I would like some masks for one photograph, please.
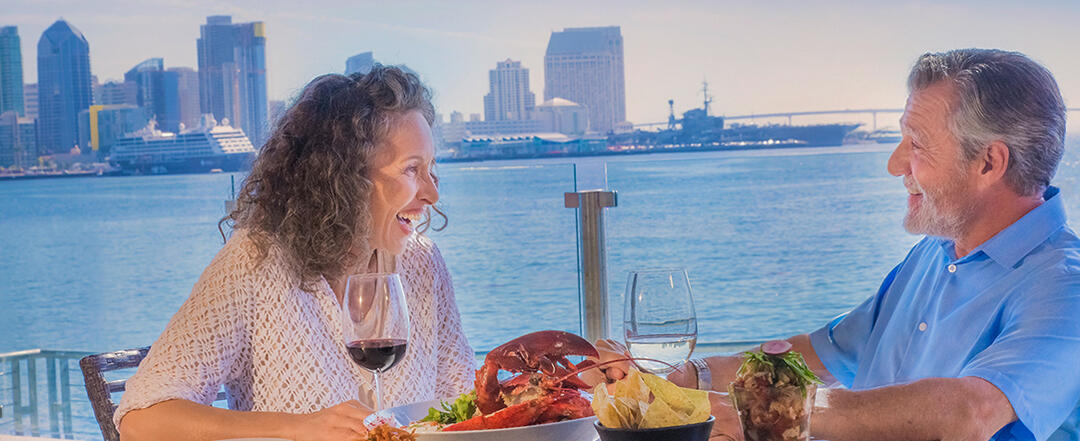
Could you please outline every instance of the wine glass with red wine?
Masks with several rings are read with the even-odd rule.
[[[373,373],[375,382],[376,411],[382,410],[382,398],[379,375],[399,363],[405,353],[410,330],[409,313],[399,275],[394,273],[355,274],[348,278],[343,304],[343,335],[349,353],[354,362]]]

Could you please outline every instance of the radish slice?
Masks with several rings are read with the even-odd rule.
[[[792,345],[788,341],[782,340],[774,340],[762,344],[761,347],[762,352],[768,355],[778,356],[786,354],[792,350]]]

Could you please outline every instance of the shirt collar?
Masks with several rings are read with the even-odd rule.
[[[1055,232],[1066,224],[1066,215],[1064,206],[1059,194],[1060,190],[1055,187],[1048,187],[1043,195],[1044,202],[979,246],[971,254],[981,251],[994,261],[1007,268],[1011,268],[1038,246],[1043,243]]]

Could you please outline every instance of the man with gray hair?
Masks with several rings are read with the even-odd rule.
[[[967,49],[922,55],[909,76],[909,96],[901,122],[903,138],[888,161],[888,173],[901,178],[910,195],[904,225],[909,232],[926,235],[887,276],[876,295],[814,332],[787,339],[821,378],[847,387],[823,389],[811,419],[811,435],[822,439],[1015,440],[1079,440],[1080,413],[1080,240],[1067,223],[1061,195],[1050,183],[1064,150],[1065,106],[1051,72],[1020,53],[995,50]],[[693,360],[668,377],[681,385],[725,391],[742,359],[737,356]],[[718,418],[714,433],[742,436],[735,416],[726,399],[715,398],[713,412]]]

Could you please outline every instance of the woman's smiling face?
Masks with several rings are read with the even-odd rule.
[[[423,115],[418,111],[411,111],[395,119],[394,124],[385,140],[380,145],[373,161],[369,178],[373,184],[371,199],[372,236],[368,242],[372,248],[384,250],[396,255],[403,251],[409,237],[415,230],[427,207],[438,201],[437,180],[432,171],[434,163],[434,147],[431,129]]]

